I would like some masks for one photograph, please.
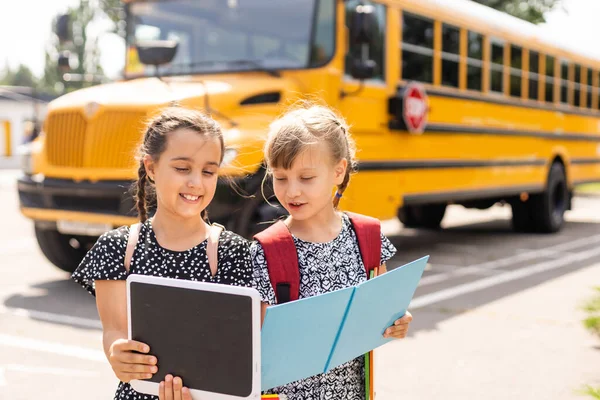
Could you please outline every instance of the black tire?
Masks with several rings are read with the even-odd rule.
[[[515,232],[526,233],[530,233],[535,231],[535,225],[530,212],[530,202],[523,202],[519,199],[517,199],[511,203],[512,213],[512,227]]]
[[[531,205],[531,217],[535,225],[536,231],[543,233],[552,233],[557,232],[564,226],[564,216],[569,204],[569,190],[567,184],[564,166],[558,162],[554,162],[551,167],[548,176],[546,191],[540,194],[532,196],[530,200]]]
[[[45,229],[35,226],[35,233],[38,244],[45,257],[53,264],[60,269],[66,272],[73,273],[85,255],[87,250],[86,246],[73,247],[70,243],[72,236],[64,235],[53,229]]]
[[[521,232],[552,233],[559,231],[564,226],[564,213],[568,209],[570,198],[564,167],[560,162],[554,162],[549,171],[546,188],[544,192],[531,195],[525,203],[517,199],[512,204],[512,220],[514,231]]]
[[[400,208],[398,212],[398,217],[405,227],[412,228],[435,229],[439,229],[445,213],[447,205],[445,204],[430,204],[426,205],[405,206]]]
[[[278,202],[273,195],[269,200],[271,204],[269,204],[261,197],[257,196],[245,205],[240,214],[236,216],[232,224],[233,231],[246,238],[252,240],[253,236],[269,227],[275,221],[288,214],[286,210]]]

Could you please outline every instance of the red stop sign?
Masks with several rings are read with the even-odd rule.
[[[410,133],[422,133],[426,127],[428,111],[428,99],[425,90],[421,85],[414,83],[409,83],[404,91],[403,100],[403,118],[407,128]]]

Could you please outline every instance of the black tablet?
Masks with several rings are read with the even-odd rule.
[[[158,395],[158,386],[167,374],[182,377],[185,386],[191,390],[193,398],[208,400],[260,399],[260,300],[256,289],[132,274],[127,279],[128,325],[130,339],[149,344],[152,354],[158,358],[158,371],[150,380],[132,380],[131,384],[136,391],[147,394]]]

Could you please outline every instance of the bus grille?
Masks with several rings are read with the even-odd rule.
[[[46,139],[49,163],[58,166],[83,167],[84,163],[85,133],[86,135],[86,122],[82,115],[78,113],[55,113],[48,116],[46,131],[47,139]]]
[[[51,113],[47,119],[46,139],[49,163],[56,166],[70,167],[125,169],[134,166],[133,158],[134,152],[141,139],[145,113],[135,112],[112,111],[104,112],[91,120],[86,120],[80,112],[67,112]]]

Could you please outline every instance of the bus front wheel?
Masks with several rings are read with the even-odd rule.
[[[404,206],[399,209],[398,213],[398,217],[405,227],[412,228],[439,229],[446,210],[446,204],[428,204],[426,205],[420,205]]]
[[[47,259],[58,268],[66,272],[73,273],[85,255],[87,250],[75,237],[62,234],[55,229],[47,229],[36,224],[35,229],[35,233],[38,244],[42,252]]]

